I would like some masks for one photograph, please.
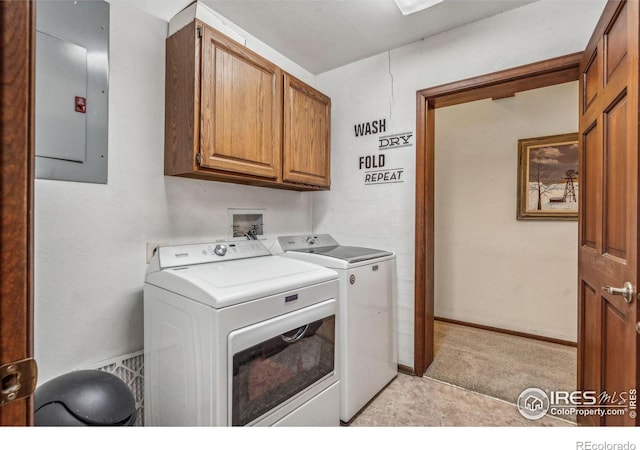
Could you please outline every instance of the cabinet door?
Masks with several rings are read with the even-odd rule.
[[[284,108],[284,132],[283,181],[308,184],[324,187],[330,187],[330,117],[331,103],[329,98],[292,76],[285,74],[284,81],[285,85]]]
[[[278,67],[209,27],[203,25],[201,88],[201,152],[200,167],[279,180],[281,167],[282,133],[282,72]]]

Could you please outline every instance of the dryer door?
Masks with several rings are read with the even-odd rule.
[[[240,426],[249,424],[303,395],[328,378],[336,376],[336,324],[335,320],[336,303],[333,299],[232,332],[229,336],[230,404],[231,425]]]

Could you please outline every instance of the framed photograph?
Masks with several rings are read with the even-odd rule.
[[[518,140],[518,189],[517,220],[578,220],[579,175],[578,170],[578,133],[565,134],[524,139]]]

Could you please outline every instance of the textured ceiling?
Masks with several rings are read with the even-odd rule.
[[[504,12],[534,2],[531,0],[447,0],[423,11],[403,17],[393,0],[202,0],[203,3],[310,72],[316,74],[407,44],[477,20]],[[164,19],[168,20],[192,1],[188,0],[130,0],[133,5]]]

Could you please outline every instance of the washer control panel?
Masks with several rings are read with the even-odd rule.
[[[220,242],[197,244],[191,244],[160,247],[156,255],[159,259],[159,264],[160,268],[173,267],[215,262],[227,261],[262,256],[267,256],[271,254],[261,241],[255,240],[242,241]]]
[[[330,234],[310,234],[312,235],[284,236],[278,237],[278,241],[281,247],[284,252],[289,251],[300,250],[312,248],[338,246],[339,244]]]

